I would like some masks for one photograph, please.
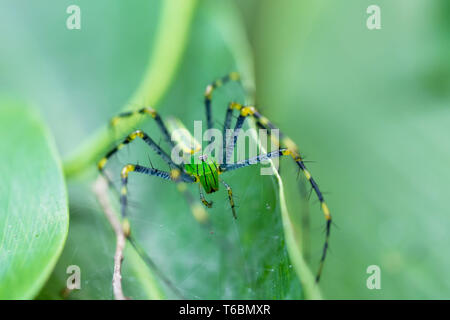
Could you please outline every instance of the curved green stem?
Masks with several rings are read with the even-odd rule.
[[[176,71],[180,63],[182,55],[186,46],[192,19],[194,14],[197,0],[164,0],[163,6],[155,40],[144,77],[137,89],[123,109],[129,108],[131,104],[142,104],[143,102],[147,105],[155,106],[163,97],[172,83]],[[105,125],[84,142],[75,152],[64,161],[64,169],[66,177],[70,178],[80,173],[100,159],[114,141],[115,137]],[[125,123],[122,129],[128,131],[139,125],[144,119],[136,118]]]

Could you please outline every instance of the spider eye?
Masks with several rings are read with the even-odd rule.
[[[201,155],[198,157],[200,161],[205,161],[209,158],[208,157],[205,153],[205,155]]]

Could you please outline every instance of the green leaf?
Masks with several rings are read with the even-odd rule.
[[[67,195],[59,158],[52,139],[39,117],[22,103],[17,101],[3,98],[0,102],[0,159],[2,164],[0,168],[0,178],[2,182],[0,186],[0,299],[26,299],[33,298],[43,285],[50,274],[62,250],[68,231],[68,218]]]

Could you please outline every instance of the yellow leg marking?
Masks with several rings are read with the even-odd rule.
[[[232,102],[229,104],[229,108],[232,109],[237,110],[241,110],[242,106],[241,104],[234,102]]]
[[[309,180],[311,179],[311,175],[309,171],[307,170],[303,170],[303,172],[306,178]]]
[[[206,199],[202,198],[201,200],[204,205],[209,208],[210,208],[212,207],[212,203],[208,202]]]
[[[131,230],[129,220],[126,218],[124,218],[122,222],[122,229],[125,237],[129,237],[131,233]]]
[[[326,202],[322,202],[321,206],[326,219],[328,220],[332,219],[331,218],[330,212],[328,206],[324,203]]]
[[[157,113],[154,109],[150,107],[147,107],[143,109],[145,114],[147,114],[151,116],[153,118],[155,118],[157,114]]]
[[[256,110],[255,107],[251,106],[246,106],[241,109],[241,114],[242,116],[246,116],[253,115],[254,114]]]
[[[290,155],[294,160],[294,161],[298,162],[303,160],[302,159],[296,152],[289,149],[287,149],[281,152],[283,153],[281,154],[286,155]]]
[[[132,111],[131,110],[131,114],[114,116],[110,121],[110,126],[113,127],[117,126],[117,125],[122,119],[127,118],[141,114],[145,114],[149,115],[153,118],[155,118],[157,115],[156,111],[153,108],[149,107],[145,107],[140,109]]]
[[[172,169],[170,173],[171,179],[175,181],[178,180],[181,175],[181,173],[179,169]]]
[[[265,126],[269,123],[269,121],[266,117],[262,116],[259,118],[260,123]]]
[[[209,84],[206,88],[205,93],[205,97],[209,100],[211,100],[212,96],[213,86]]]
[[[127,165],[122,169],[121,176],[123,178],[127,178],[130,171],[131,172],[135,170],[135,166],[130,164],[128,165]]]
[[[98,168],[100,171],[103,170],[103,169],[105,166],[107,162],[107,158],[105,157],[101,159],[98,164]]]
[[[229,75],[230,80],[235,81],[236,81],[240,80],[240,76],[238,72],[231,72]]]
[[[127,195],[127,187],[125,186],[124,185],[121,189],[121,195],[125,195],[123,196]]]
[[[136,130],[136,131],[130,134],[129,136],[130,140],[133,140],[137,138],[137,137],[142,138],[144,137],[144,135],[143,131],[139,130]]]
[[[234,207],[234,201],[232,197],[232,192],[231,188],[227,190],[228,192],[228,194],[231,206]]]
[[[229,108],[231,109],[240,111],[241,115],[243,116],[247,116],[252,115],[256,112],[256,108],[253,106],[243,106],[242,104],[234,102],[232,102],[229,104]]]

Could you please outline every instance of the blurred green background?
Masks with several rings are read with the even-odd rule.
[[[450,177],[450,108],[450,5],[446,0],[308,1],[236,1],[238,13],[232,17],[245,24],[254,55],[258,107],[298,144],[313,174],[326,195],[336,226],[332,229],[331,248],[320,285],[324,298],[379,299],[450,298],[449,212],[447,203]],[[54,135],[62,157],[67,156],[126,103],[143,76],[160,16],[162,2],[84,1],[4,1],[0,1],[0,90],[33,102],[40,110]],[[131,223],[137,237],[152,257],[187,298],[302,298],[302,290],[289,261],[284,242],[276,189],[272,178],[259,176],[256,168],[224,177],[234,188],[240,206],[237,221],[232,221],[225,193],[212,195],[216,207],[210,210],[213,228],[202,228],[192,217],[186,204],[173,185],[137,176],[130,185],[133,206]],[[70,182],[70,232],[63,255],[40,298],[57,298],[65,284],[67,264],[79,264],[82,271],[82,290],[71,293],[73,298],[110,299],[112,295],[110,284],[114,238],[89,189],[87,177]],[[186,48],[172,86],[157,108],[163,116],[174,115],[192,129],[193,120],[204,119],[202,94],[207,83],[238,68],[229,47],[216,25],[223,3],[212,1],[199,1]],[[310,213],[310,240],[308,260],[314,273],[322,250],[324,220],[313,194],[309,202],[299,195],[295,180],[296,168],[287,163],[280,168],[286,183],[289,210]],[[132,266],[132,259],[125,259],[124,291],[133,298],[146,298],[139,269]],[[246,101],[242,89],[231,84],[215,95],[214,116],[220,126],[228,100]],[[113,161],[111,172],[133,159],[148,160],[145,148],[138,143]],[[67,30],[65,9],[71,4],[80,5],[82,15],[82,30]],[[382,30],[368,30],[366,9],[371,3],[381,6]],[[379,265],[382,273],[381,290],[369,290],[366,286],[368,265]],[[145,123],[145,129],[157,133],[152,123]]]

